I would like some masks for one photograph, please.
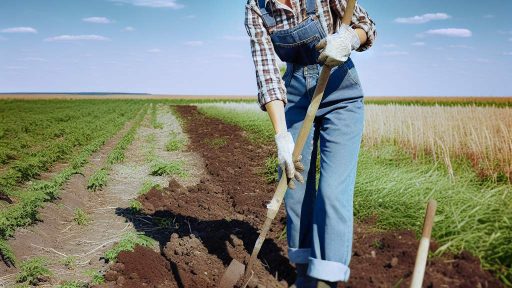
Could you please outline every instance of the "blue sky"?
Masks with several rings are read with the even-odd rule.
[[[30,92],[113,91],[176,94],[229,95],[256,95],[256,85],[249,44],[243,24],[245,0],[0,0],[0,92]],[[509,17],[512,10],[512,1],[506,0],[472,1],[466,0],[395,0],[379,1],[359,0],[360,4],[366,9],[377,24],[378,37],[375,46],[365,52],[352,54],[367,96],[455,96],[512,96],[512,22]]]

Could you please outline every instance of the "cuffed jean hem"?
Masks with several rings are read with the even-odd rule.
[[[298,264],[307,264],[310,254],[311,249],[309,248],[302,249],[298,248],[288,248],[288,257],[291,263]]]
[[[321,280],[332,282],[336,282],[340,281],[347,282],[350,275],[350,271],[349,267],[341,263],[331,261],[315,259],[316,258],[309,257],[308,275],[314,278]]]

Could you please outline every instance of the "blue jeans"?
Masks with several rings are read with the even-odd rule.
[[[358,157],[364,122],[364,112],[363,93],[353,62],[349,59],[346,63],[333,69],[312,129],[302,153],[302,162],[305,168],[303,174],[306,184],[296,183],[296,189],[287,191],[285,195],[285,204],[287,215],[287,234],[289,259],[293,263],[309,263],[308,276],[328,281],[348,281],[350,272],[349,265],[352,250],[353,228],[353,195]],[[288,103],[285,108],[288,129],[296,140],[314,91],[321,67],[320,65],[300,66],[288,64],[288,69],[283,77],[287,90]],[[317,187],[316,178],[316,164],[318,148],[320,152],[320,176]]]

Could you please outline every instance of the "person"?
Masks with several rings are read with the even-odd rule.
[[[250,39],[252,55],[255,66],[259,103],[262,110],[267,111],[274,128],[280,169],[279,173],[285,173],[288,178],[289,187],[285,195],[285,207],[287,215],[287,239],[289,260],[296,265],[297,277],[294,287],[335,287],[339,281],[348,281],[350,273],[349,264],[351,255],[353,232],[353,194],[358,156],[364,123],[364,95],[358,75],[350,56],[353,50],[364,51],[371,47],[376,37],[375,23],[360,5],[356,5],[350,26],[341,23],[348,0],[248,0],[246,7],[245,26]],[[299,159],[292,159],[294,144],[314,92],[322,64],[333,67],[321,104],[315,118],[314,126]],[[316,166],[318,150],[320,155],[320,174],[317,187]],[[286,63],[286,70],[282,78],[277,57]]]

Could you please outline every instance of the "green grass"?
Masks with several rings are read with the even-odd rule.
[[[74,214],[73,221],[77,224],[81,226],[84,226],[89,224],[91,220],[89,216],[86,212],[79,208],[77,208],[74,210]]]
[[[153,247],[156,245],[156,241],[149,237],[142,234],[136,233],[127,233],[120,242],[119,242],[112,248],[105,253],[104,257],[108,262],[112,262],[116,260],[119,254],[123,251],[132,251],[138,245],[146,247]]]
[[[150,175],[155,176],[176,176],[185,177],[187,174],[185,170],[183,168],[184,162],[182,161],[164,162],[166,161],[155,161],[151,166],[150,171]]]
[[[437,199],[438,205],[432,237],[441,245],[434,255],[439,255],[448,251],[457,253],[463,250],[469,251],[480,258],[484,268],[493,270],[504,283],[512,283],[512,186],[481,181],[464,161],[453,166],[458,177],[451,179],[444,166],[428,158],[415,160],[410,155],[391,143],[387,143],[373,148],[362,147],[359,157],[357,176],[354,198],[354,214],[357,219],[363,219],[372,215],[377,215],[377,227],[383,229],[410,229],[420,234],[427,201],[432,198]],[[273,129],[266,113],[254,111],[240,111],[232,108],[226,109],[220,107],[200,106],[200,112],[236,125],[249,132],[249,138],[257,142],[273,145]],[[270,159],[262,170],[267,171],[267,180],[272,180],[271,171],[275,169]]]
[[[0,240],[0,253],[2,254],[4,261],[5,262],[11,265],[11,264],[15,264],[16,260],[16,258],[12,249],[5,240],[1,239]]]
[[[41,277],[48,277],[52,276],[51,271],[46,267],[47,263],[45,259],[41,257],[36,257],[25,261],[20,264],[19,268],[20,270],[16,277],[16,281],[19,283],[24,283],[32,285],[37,285],[40,281]]]
[[[138,192],[138,195],[143,195],[145,194],[153,188],[155,187],[155,188],[159,189],[161,188],[160,185],[150,180],[145,180],[142,186]]]
[[[272,155],[274,156],[269,156],[265,161],[265,165],[263,174],[265,178],[267,183],[275,183],[279,180],[278,177],[278,173],[277,173],[279,165],[277,156]]]
[[[104,277],[100,272],[93,269],[91,269],[84,272],[85,275],[91,277],[90,285],[100,285],[105,283],[105,281]]]
[[[151,124],[154,129],[163,129],[163,124],[159,122],[158,122],[157,118],[157,114],[158,104],[152,104],[151,111]]]
[[[154,133],[150,133],[152,134],[147,135],[145,141],[147,145],[145,148],[145,155],[146,161],[151,162],[156,160],[157,159],[156,152],[156,136]]]
[[[130,200],[130,209],[131,209],[133,213],[138,213],[142,210],[143,206],[138,200],[134,199]]]
[[[172,136],[171,134],[171,139],[169,139],[165,146],[166,151],[173,152],[179,151],[182,150],[185,145],[185,140],[181,138],[177,138],[177,136]]]
[[[77,262],[77,258],[74,256],[67,256],[60,261],[62,265],[64,265],[67,269],[72,270],[76,268]]]
[[[105,186],[106,186],[108,179],[108,171],[105,169],[100,169],[93,173],[90,177],[88,181],[87,189],[92,191],[96,191],[100,190]]]

